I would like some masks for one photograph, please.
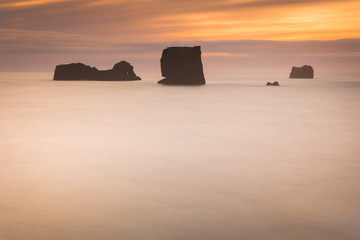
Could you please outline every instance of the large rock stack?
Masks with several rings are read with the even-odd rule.
[[[203,70],[203,66],[201,60],[201,50],[199,45],[194,47],[171,47],[164,49],[162,54],[161,61],[161,68],[162,76],[166,77],[157,83],[163,84],[172,85],[205,85],[205,80]]]

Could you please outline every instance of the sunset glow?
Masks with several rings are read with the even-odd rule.
[[[86,1],[56,0],[46,1],[35,0],[31,1],[6,1],[0,4],[0,11],[6,14],[5,21],[1,24],[1,28],[27,29],[28,30],[37,29],[65,32],[74,32],[92,36],[96,32],[100,32],[106,39],[116,39],[135,40],[139,38],[155,41],[162,40],[235,40],[244,39],[289,40],[318,40],[360,37],[360,17],[356,9],[360,8],[360,1],[295,1],[291,3],[287,1],[214,1],[210,3],[203,1],[184,1],[178,2],[161,0],[153,1],[140,0],[132,1]],[[65,16],[72,20],[72,24],[66,22]]]
[[[353,12],[354,7],[360,7],[360,2],[347,5],[342,2],[334,2],[336,3],[318,4],[312,4],[294,7],[286,6],[263,7],[250,11],[246,8],[230,9],[226,12],[205,12],[200,15],[197,13],[184,13],[177,15],[166,15],[153,20],[150,26],[156,29],[169,29],[173,27],[174,31],[162,33],[155,37],[175,39],[181,38],[196,39],[216,40],[225,39],[237,40],[238,39],[260,39],[283,40],[310,40],[315,39],[320,40],[346,38],[356,38],[360,36],[359,32],[355,30],[360,28],[360,18],[357,12]]]
[[[0,8],[10,8],[23,7],[27,7],[37,5],[42,5],[46,4],[60,2],[69,1],[71,0],[32,0],[28,1],[10,1],[3,3],[0,4]]]
[[[0,0],[0,240],[293,240],[360,240],[360,0]]]
[[[147,51],[141,47],[150,43],[164,47],[169,43],[185,45],[201,44],[206,42],[256,40],[293,42],[300,41],[351,39],[360,39],[360,16],[357,11],[360,7],[360,2],[353,0],[338,1],[334,0],[318,0],[314,1],[261,0],[252,1],[244,0],[211,1],[203,0],[190,1],[154,0],[103,0],[45,0],[14,1],[6,0],[0,2],[0,13],[2,17],[0,24],[0,46],[4,59],[0,59],[3,66],[11,64],[7,61],[12,58],[19,59],[20,51],[24,60],[26,55],[38,48],[36,54],[55,54],[58,58],[60,52],[70,59],[75,59],[70,51],[81,51],[90,58],[99,60],[99,55],[90,56],[91,51],[111,58],[120,53],[132,57],[144,56]],[[204,56],[215,57],[247,56],[252,53],[238,53],[216,49],[208,50],[204,48]],[[323,52],[322,55],[333,56],[335,52]],[[40,59],[48,59],[43,55]],[[160,46],[156,51],[162,51]],[[351,51],[352,56],[357,55]],[[26,57],[31,59],[31,54]]]

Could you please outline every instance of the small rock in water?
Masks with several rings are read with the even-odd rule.
[[[274,81],[273,83],[269,82],[268,81],[266,85],[269,86],[279,86],[279,85],[278,81]]]

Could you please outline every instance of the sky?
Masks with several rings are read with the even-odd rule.
[[[53,71],[57,64],[80,62],[103,69],[111,68],[118,61],[127,60],[134,66],[137,74],[160,74],[159,60],[163,49],[170,46],[202,46],[205,74],[220,74],[224,71],[235,74],[240,74],[245,71],[250,72],[259,69],[266,71],[283,71],[287,73],[292,66],[308,64],[313,65],[316,71],[332,73],[332,71],[357,72],[360,65],[360,7],[360,1],[355,0],[198,0],[28,0],[0,0],[0,71]]]

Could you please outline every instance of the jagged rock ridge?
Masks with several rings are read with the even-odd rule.
[[[125,61],[120,62],[115,64],[113,68],[109,70],[99,70],[95,67],[91,67],[82,63],[77,63],[65,64],[56,66],[54,74],[54,80],[99,80],[126,81],[141,80],[141,78],[137,76],[134,72],[132,65]]]

